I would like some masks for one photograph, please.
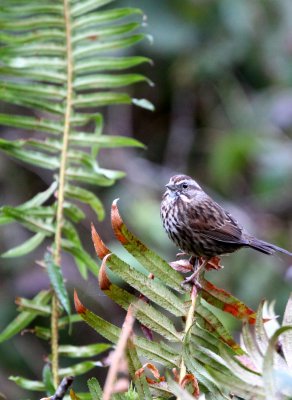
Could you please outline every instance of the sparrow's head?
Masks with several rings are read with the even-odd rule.
[[[164,195],[168,195],[172,198],[180,197],[184,195],[185,196],[189,199],[194,198],[199,192],[203,192],[202,189],[198,183],[190,177],[185,175],[176,175],[172,177],[171,176],[169,183],[165,185],[167,189]]]

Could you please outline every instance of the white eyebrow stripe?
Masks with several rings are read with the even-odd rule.
[[[185,176],[186,177],[176,175],[170,178],[169,184],[173,185],[177,187],[181,187],[181,185],[185,184],[185,183],[189,185],[189,186],[199,190],[202,190],[201,186],[194,180],[192,178]]]
[[[186,183],[190,186],[196,187],[197,189],[201,189],[201,188],[197,182],[193,180],[184,180],[179,183],[181,185]]]

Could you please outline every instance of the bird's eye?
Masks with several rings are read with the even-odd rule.
[[[183,183],[182,186],[183,189],[187,189],[188,188],[188,184],[187,183]]]

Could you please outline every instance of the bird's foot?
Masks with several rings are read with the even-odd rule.
[[[188,289],[191,287],[195,286],[198,291],[202,289],[202,286],[200,282],[199,281],[200,276],[198,276],[197,271],[190,275],[189,277],[185,278],[181,284],[181,285],[185,290],[186,288]]]
[[[182,286],[185,287],[185,285],[190,285],[195,286],[198,290],[202,289],[202,285],[200,283],[200,278],[201,274],[205,268],[209,261],[209,259],[206,259],[202,260],[200,265],[197,264],[199,264],[199,260],[195,257],[191,257],[190,264],[192,260],[193,262],[193,268],[194,272],[182,282]]]
[[[198,275],[196,270],[194,273],[187,277],[185,279],[183,282],[184,283],[188,284],[187,283],[195,284],[197,281]]]
[[[197,270],[199,267],[200,262],[200,258],[195,256],[191,256],[189,260],[189,262],[193,267],[194,270]]]

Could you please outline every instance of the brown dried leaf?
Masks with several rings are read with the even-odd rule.
[[[187,384],[191,384],[191,385],[193,388],[193,393],[192,393],[195,398],[199,398],[200,394],[200,392],[198,382],[196,378],[193,374],[186,374],[182,380],[181,383],[181,385],[184,389]]]
[[[221,258],[216,256],[209,260],[205,268],[207,269],[205,270],[219,270],[224,268],[225,267],[220,264]]]
[[[77,293],[75,289],[74,292],[74,301],[76,312],[79,314],[84,314],[86,312],[86,308],[85,307],[80,301]]]
[[[169,263],[170,266],[177,271],[183,273],[187,273],[192,271],[193,269],[193,265],[188,261],[190,260],[183,259],[181,260],[180,260],[172,262]]]
[[[225,290],[217,287],[210,282],[205,279],[206,278],[201,277],[201,281],[202,289],[201,293],[204,300],[205,300],[210,304],[226,312],[232,314],[236,318],[242,320],[247,320],[251,324],[255,324],[256,318],[256,312],[250,308],[245,304]]]
[[[156,380],[160,382],[163,381],[165,381],[165,378],[160,376],[160,374],[157,368],[151,363],[145,363],[140,369],[135,372],[135,376],[137,377],[141,377],[142,374],[145,373],[145,369],[150,370],[150,371],[153,375]],[[157,383],[155,380],[154,383]]]
[[[104,243],[98,234],[93,224],[91,224],[91,229],[92,239],[97,256],[102,260],[104,257],[110,253],[110,250],[106,247]]]
[[[127,238],[123,235],[122,230],[123,225],[124,227],[124,223],[120,215],[118,210],[117,203],[119,199],[115,199],[112,204],[111,213],[111,218],[112,226],[114,233],[117,238],[123,245],[128,243],[128,242]]]
[[[108,277],[106,270],[106,262],[111,253],[109,253],[103,258],[100,270],[99,271],[98,279],[100,288],[102,291],[109,290],[111,283],[111,282]]]

